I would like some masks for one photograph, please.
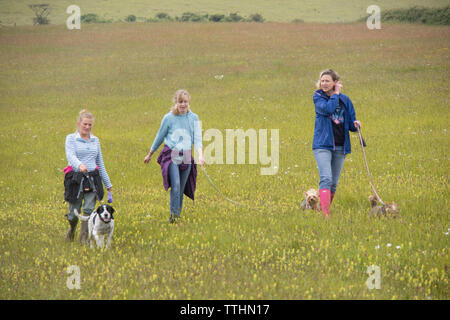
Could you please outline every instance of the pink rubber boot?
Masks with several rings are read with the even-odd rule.
[[[329,212],[331,196],[331,193],[329,189],[320,189],[319,192],[320,201],[321,207],[323,214],[324,217],[328,217],[330,216]]]
[[[331,193],[330,196],[330,206],[332,204],[334,196],[335,196],[335,193]]]

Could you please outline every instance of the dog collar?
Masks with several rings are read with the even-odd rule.
[[[101,221],[106,224],[110,223],[112,219],[112,217],[110,220],[106,221],[97,213],[95,217],[94,215],[93,223],[95,224],[95,219],[97,215]]]

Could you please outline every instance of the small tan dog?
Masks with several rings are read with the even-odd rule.
[[[397,204],[394,201],[392,204],[386,203],[386,206],[383,206],[377,205],[377,199],[375,196],[371,195],[370,197],[369,195],[369,200],[371,207],[371,211],[370,209],[369,215],[374,216],[378,216],[378,217],[382,216],[396,218],[400,216]]]
[[[305,210],[309,209],[313,210],[320,211],[320,204],[319,194],[317,190],[315,189],[311,189],[305,192],[304,191],[305,198],[300,205],[301,209]]]

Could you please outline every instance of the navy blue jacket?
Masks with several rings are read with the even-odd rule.
[[[350,99],[347,95],[341,93],[340,95],[334,94],[331,97],[327,96],[325,92],[320,89],[315,91],[313,98],[316,113],[314,135],[312,149],[322,149],[335,150],[334,138],[332,124],[331,115],[339,105],[339,100],[343,102],[344,108],[344,130],[345,134],[344,149],[344,154],[348,154],[351,153],[351,146],[349,134],[349,130],[353,132],[357,131],[357,129],[354,125],[355,117],[355,111],[352,103]]]

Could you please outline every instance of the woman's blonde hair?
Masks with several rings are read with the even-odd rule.
[[[333,81],[337,81],[340,80],[340,77],[338,73],[331,69],[326,69],[321,72],[318,81],[316,82],[316,86],[319,90],[320,88],[320,81],[322,77],[322,76],[326,75],[330,75]]]
[[[177,107],[177,103],[180,101],[183,96],[187,96],[189,103],[190,101],[190,95],[187,90],[181,89],[176,91],[174,97],[173,96],[173,101],[174,105],[172,106],[171,110],[174,115],[179,115],[179,111]],[[188,105],[188,111],[190,111],[190,107]]]
[[[94,115],[93,117],[92,113],[85,109],[84,109],[80,111],[77,120],[78,123],[82,121],[82,119],[86,118],[94,120]]]

